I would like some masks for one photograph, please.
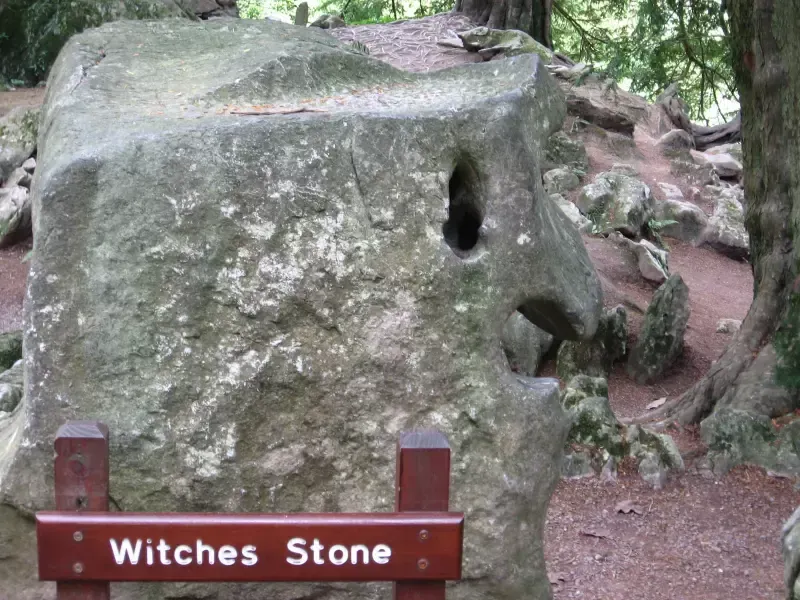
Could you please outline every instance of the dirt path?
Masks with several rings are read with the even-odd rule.
[[[621,473],[616,485],[604,484],[595,479],[561,482],[551,501],[545,532],[546,558],[556,600],[579,598],[594,600],[783,600],[783,568],[779,544],[781,527],[799,502],[791,482],[769,478],[759,469],[738,467],[719,482],[690,473],[680,476],[661,491],[653,491],[635,474]],[[616,504],[631,499],[644,514],[616,513]]]
[[[19,106],[38,106],[42,104],[46,92],[45,88],[23,88],[12,91],[0,91],[0,117],[4,116],[13,108]]]

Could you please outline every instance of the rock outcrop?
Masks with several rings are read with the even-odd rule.
[[[703,243],[732,258],[742,260],[749,256],[749,236],[745,228],[743,207],[744,193],[741,187],[705,186],[702,193],[708,199],[714,203],[714,210],[701,239]]]
[[[628,363],[628,374],[639,383],[650,383],[654,381],[675,362],[682,352],[684,336],[690,313],[688,289],[681,276],[676,274],[671,276],[655,293],[644,317],[644,321],[637,341],[631,350]]]
[[[611,309],[604,310],[594,337],[590,340],[578,341],[564,341],[559,348],[557,356],[557,374],[564,381],[569,381],[577,375],[586,375],[607,378],[614,363],[622,358],[626,354],[627,334],[627,312],[623,305],[619,305]]]
[[[11,175],[18,168],[29,158],[36,148],[39,117],[39,108],[16,108],[0,119],[0,184],[4,183]]]
[[[619,172],[610,171],[599,174],[592,183],[584,187],[577,202],[579,209],[594,225],[594,232],[618,231],[629,237],[637,237],[641,235],[649,220],[653,218],[655,205],[650,189],[647,185],[630,175]]]
[[[35,588],[33,525],[19,516],[52,506],[52,440],[64,420],[91,417],[109,424],[113,498],[126,511],[387,511],[394,505],[394,443],[403,429],[435,427],[448,436],[453,452],[451,507],[466,512],[464,579],[447,592],[455,600],[550,597],[541,534],[569,427],[555,379],[528,379],[508,370],[499,343],[505,321],[515,310],[560,339],[593,338],[601,311],[600,286],[579,234],[543,193],[539,163],[543,145],[565,115],[563,96],[534,54],[416,76],[347,49],[324,31],[270,22],[205,22],[171,21],[112,23],[72,38],[52,68],[33,195],[37,245],[30,272],[25,337],[25,398],[0,433],[0,530],[4,544],[0,580],[10,596],[34,598]],[[280,585],[215,587],[217,600],[306,596],[324,599],[384,597],[386,586]],[[148,597],[209,597],[206,587],[148,586]],[[142,598],[141,586],[120,586],[116,599]]]

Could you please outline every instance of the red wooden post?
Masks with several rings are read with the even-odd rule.
[[[91,421],[71,421],[60,427],[57,433],[55,443],[55,487],[56,511],[109,511],[109,470],[108,427],[102,423]],[[57,582],[57,600],[110,600],[110,586],[108,582],[95,582],[77,583]],[[78,545],[83,539],[83,533],[77,529],[73,534],[72,543]],[[76,573],[81,572],[85,565],[76,561],[72,568]],[[69,553],[71,549],[64,546],[63,552]]]
[[[450,449],[446,436],[437,431],[403,433],[398,441],[396,475],[396,508],[397,512],[416,511],[447,511],[449,503]],[[394,600],[445,600],[445,581],[418,582],[398,582],[394,584]],[[423,558],[418,563],[418,568],[423,570],[428,566]],[[423,530],[420,534],[420,539],[424,541],[429,533]]]

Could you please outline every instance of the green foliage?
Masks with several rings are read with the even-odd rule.
[[[264,0],[237,0],[237,5],[240,17],[248,19],[260,19],[265,17],[265,7]],[[294,5],[292,2],[292,8],[285,14],[293,14],[294,9]]]
[[[778,362],[775,375],[776,381],[781,385],[790,389],[800,389],[800,290],[797,285],[790,299],[788,309],[783,321],[774,336],[773,343],[778,358]]]
[[[674,220],[665,220],[661,221],[654,219],[650,219],[646,225],[645,230],[646,236],[652,239],[659,246],[664,249],[670,249],[663,239],[660,233],[662,229],[668,226],[677,224],[678,222]]]
[[[43,79],[62,46],[70,37],[86,28],[96,26],[119,17],[142,19],[163,16],[167,9],[159,0],[10,0],[0,5],[0,80],[12,81],[17,80],[26,84],[33,84]]]
[[[693,119],[727,120],[736,112],[737,100],[730,60],[729,41],[725,34],[727,27],[719,0],[561,0],[554,2],[553,23],[553,38],[556,49],[577,61],[594,63],[598,71],[626,85],[632,92],[641,94],[652,100],[671,83],[678,82]]]

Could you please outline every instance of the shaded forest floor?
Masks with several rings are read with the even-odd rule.
[[[666,488],[655,492],[624,463],[614,484],[592,479],[560,482],[551,503],[545,534],[547,560],[555,598],[678,600],[783,599],[783,568],[779,543],[781,526],[800,502],[792,481],[770,477],[760,469],[740,466],[719,481],[695,468],[694,462],[704,451],[696,430],[671,431],[686,458],[687,472],[671,477]],[[641,414],[652,400],[679,395],[699,379],[724,348],[730,336],[716,332],[716,322],[722,318],[743,319],[752,298],[752,277],[749,265],[669,239],[671,272],[681,273],[690,290],[691,314],[683,357],[660,382],[651,386],[636,385],[619,366],[609,380],[611,405],[621,418]],[[345,41],[356,39],[368,45],[371,56],[412,71],[432,70],[476,61],[476,55],[435,45],[437,40],[469,27],[465,18],[449,16],[403,23],[345,28],[330,32]],[[632,259],[607,240],[585,236],[584,241],[603,282],[607,306],[623,303],[628,310],[631,344],[635,339],[644,312],[656,287],[642,279]],[[630,163],[658,197],[657,181],[679,185],[688,200],[692,196],[685,183],[670,174],[668,162],[654,151],[653,140],[637,132],[636,145],[622,153],[607,146],[601,136],[584,134],[591,169],[583,184],[615,162]],[[30,245],[22,244],[0,251],[0,332],[21,327],[27,265],[21,262]],[[0,92],[0,117],[13,106],[41,102],[43,89]],[[615,507],[622,500],[631,500],[642,514],[616,512]]]

